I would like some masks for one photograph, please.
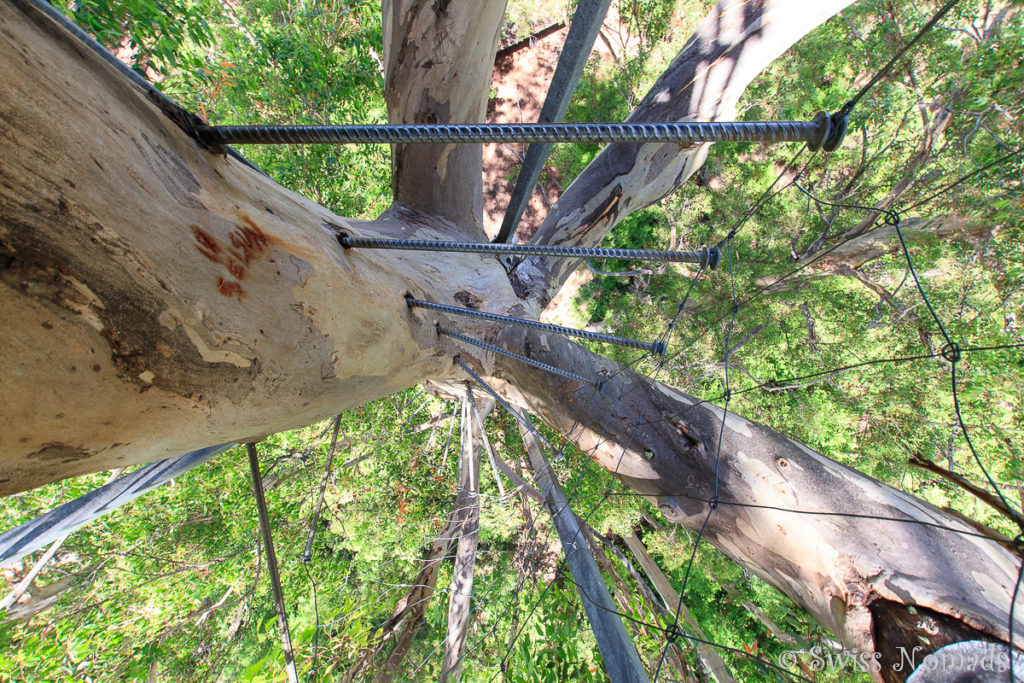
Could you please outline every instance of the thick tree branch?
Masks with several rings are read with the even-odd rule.
[[[501,344],[526,349],[539,360],[606,382],[601,392],[500,359],[490,378],[496,388],[564,433],[572,433],[575,443],[628,487],[658,506],[667,519],[696,531],[703,524],[711,497],[717,489],[721,497],[702,537],[789,596],[850,647],[881,654],[883,666],[898,663],[898,646],[921,646],[930,652],[952,641],[979,638],[1006,640],[1010,598],[1017,577],[1017,557],[955,517],[835,462],[763,426],[730,413],[724,423],[720,467],[716,469],[718,436],[722,425],[722,409],[681,394],[555,336],[516,330],[504,333]],[[930,615],[929,627],[924,631],[908,607]],[[1015,643],[1024,642],[1024,615],[1017,614]]]
[[[505,11],[505,0],[476,0],[472,2],[423,2],[419,0],[387,0],[383,8],[383,31],[386,86],[385,95],[390,123],[481,123],[484,118],[499,30]],[[438,215],[453,223],[474,226],[482,238],[482,149],[478,144],[394,145],[392,157],[394,198],[397,203],[415,211]]]
[[[715,7],[627,120],[637,122],[732,119],[737,101],[751,80],[800,38],[853,1],[831,0],[809,3],[798,0],[766,0],[757,3],[744,0],[724,0]],[[595,247],[621,219],[674,191],[704,163],[710,145],[681,146],[674,144],[614,144],[607,146],[562,195],[543,222],[532,241],[542,244]],[[578,259],[549,260],[531,259],[516,271],[543,306],[551,299],[578,264]]]

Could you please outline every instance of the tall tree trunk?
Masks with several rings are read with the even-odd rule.
[[[572,438],[625,484],[658,505],[669,520],[697,530],[715,490],[717,439],[723,412],[544,333],[509,332],[459,319],[458,328],[588,377],[608,379],[601,394],[436,337],[434,315],[407,309],[405,295],[505,314],[536,315],[575,267],[575,261],[530,259],[515,272],[533,298],[520,299],[497,259],[470,255],[342,250],[337,234],[483,241],[478,212],[479,147],[436,146],[395,150],[395,207],[375,222],[347,221],[280,187],[236,158],[206,151],[182,126],[180,111],[163,111],[101,58],[70,39],[24,0],[0,5],[0,321],[0,386],[5,396],[0,433],[0,495],[79,474],[164,458],[214,444],[254,440],[270,432],[310,423],[427,379],[463,378],[452,367],[455,352],[482,370],[498,389],[565,432],[580,423]],[[962,522],[765,428],[730,413],[724,420],[718,502],[703,537],[788,595],[845,642],[892,663],[901,647],[979,639],[1004,640],[1018,559]],[[388,5],[385,26],[390,121],[464,121],[482,110],[497,31],[502,3],[395,2]],[[850,0],[822,2],[722,0],[631,118],[635,121],[727,118],[747,83],[787,47]],[[556,204],[537,236],[538,242],[576,246],[597,244],[621,218],[676,188],[701,165],[708,146],[614,145],[606,149]],[[1017,617],[1015,643],[1024,642],[1024,623]]]
[[[783,291],[803,284],[809,278],[824,277],[837,274],[848,275],[865,264],[882,257],[901,252],[894,225],[882,224],[869,231],[859,233],[848,238],[840,237],[843,241],[825,250],[800,259],[796,264],[804,268],[800,278],[790,278],[776,285],[776,278],[765,277],[756,279],[757,286],[766,287],[769,292]],[[994,234],[998,227],[980,219],[955,216],[943,216],[936,218],[911,218],[903,220],[900,227],[905,239],[911,243],[929,239],[962,240],[981,238]]]
[[[853,0],[823,0],[816,2],[723,0],[715,6],[627,120],[631,122],[704,121],[733,119],[737,102],[751,80],[805,34],[851,3]],[[680,187],[703,165],[711,144],[682,146],[674,143],[608,144],[572,183],[544,219],[532,241],[541,244],[569,246],[595,246],[626,216],[651,204]],[[543,259],[533,257],[516,269],[517,276],[543,307],[555,295],[579,264],[579,259]]]
[[[697,532],[703,525],[716,490],[720,498],[704,529],[703,538],[794,600],[847,646],[879,655],[884,668],[900,662],[900,646],[926,654],[952,642],[978,639],[1006,642],[1008,617],[1020,559],[954,516],[839,464],[776,432],[730,412],[723,421],[722,409],[645,377],[559,337],[542,332],[508,330],[498,342],[505,347],[528,349],[532,357],[588,378],[606,380],[601,391],[498,357],[488,380],[564,434],[627,487],[656,505],[668,520]],[[1016,611],[1014,644],[1024,645],[1024,614]],[[715,467],[720,430],[722,434],[720,467]]]
[[[475,562],[477,556],[480,507],[479,487],[480,481],[480,443],[486,438],[480,427],[471,387],[467,384],[467,399],[464,406],[458,485],[455,514],[459,520],[457,548],[449,598],[448,623],[440,680],[444,682],[450,679],[460,680],[463,650],[468,632],[473,586]]]
[[[632,553],[655,588],[668,611],[674,615],[678,614],[680,620],[690,628],[697,637],[704,641],[708,641],[706,634],[682,601],[679,594],[647,551],[642,541],[634,533],[623,537],[624,542]],[[704,642],[694,642],[700,660],[716,683],[736,683],[720,654]]]
[[[432,319],[409,315],[406,292],[451,304],[468,287],[488,295],[488,306],[515,298],[504,271],[495,261],[469,255],[447,259],[442,270],[433,255],[421,252],[368,253],[340,248],[337,233],[476,240],[483,232],[423,213],[402,222],[393,215],[354,226],[230,157],[209,154],[115,70],[19,1],[0,5],[0,85],[0,136],[6,151],[0,158],[0,315],[0,389],[20,400],[5,403],[0,440],[0,495],[70,476],[169,457],[216,443],[246,441],[323,418],[452,370],[451,355],[437,341]]]

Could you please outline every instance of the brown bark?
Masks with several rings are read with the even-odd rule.
[[[962,475],[947,469],[924,458],[917,453],[913,453],[908,461],[912,465],[927,470],[960,487],[972,495],[979,499],[1010,520],[1019,525],[1024,523],[1024,518],[1019,511],[1009,507],[998,496],[991,493],[974,484]]]

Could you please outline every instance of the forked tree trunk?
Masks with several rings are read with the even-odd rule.
[[[568,434],[584,449],[634,491],[653,501],[670,520],[696,530],[708,513],[722,412],[554,337],[445,320],[446,324],[588,377],[609,379],[601,394],[436,337],[434,315],[407,309],[405,295],[505,314],[535,317],[575,266],[574,262],[529,260],[516,271],[532,298],[519,299],[497,259],[472,255],[342,250],[337,234],[480,241],[478,147],[408,146],[395,150],[397,204],[373,222],[347,221],[280,187],[232,157],[211,154],[97,56],[74,42],[22,0],[0,6],[0,344],[0,495],[75,475],[168,457],[213,444],[253,440],[267,433],[306,424],[427,379],[462,379],[451,359],[458,352],[504,393]],[[717,506],[703,537],[798,602],[849,646],[898,662],[898,648],[976,639],[1004,641],[1018,558],[949,515],[827,459],[777,433],[731,414],[725,419]],[[475,117],[486,100],[487,83],[474,60],[490,65],[504,2],[394,2],[384,10],[390,120],[443,122]],[[848,1],[722,0],[632,117],[636,120],[727,117],[748,82],[786,48]],[[702,161],[708,147],[617,145],[607,148],[555,206],[536,238],[546,244],[597,245],[618,220],[683,183]],[[898,521],[794,513],[795,509],[890,518]],[[1014,639],[1024,640],[1024,624],[1018,618]]]
[[[338,232],[474,240],[477,234],[437,217],[400,209],[374,223],[354,226],[229,157],[209,154],[97,56],[78,46],[30,8],[17,2],[0,5],[0,140],[5,148],[0,163],[0,388],[6,397],[0,440],[0,494],[7,494],[70,476],[178,455],[211,444],[244,441],[315,420],[451,371],[451,354],[438,345],[432,320],[409,315],[405,293],[451,303],[467,287],[506,302],[515,296],[500,265],[471,256],[446,259],[442,269],[433,254],[345,252],[336,241]]]

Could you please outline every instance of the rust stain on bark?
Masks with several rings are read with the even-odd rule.
[[[218,277],[217,286],[218,291],[223,295],[228,297],[237,296],[237,300],[241,302],[246,293],[239,283],[226,280],[222,277]]]
[[[235,281],[219,276],[217,280],[217,289],[223,296],[236,297],[240,302],[246,293],[240,283],[247,278],[251,263],[266,252],[272,240],[249,216],[241,215],[240,220],[228,234],[226,244],[219,241],[196,225],[191,226],[194,237],[197,243],[197,250],[207,259],[224,267]]]

